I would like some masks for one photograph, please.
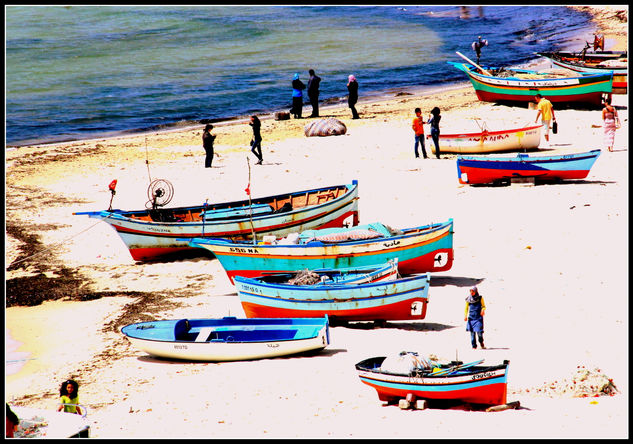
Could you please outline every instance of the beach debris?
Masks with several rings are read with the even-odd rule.
[[[532,391],[537,393],[546,394],[553,396],[568,396],[580,398],[585,397],[613,396],[619,392],[612,379],[602,372],[600,368],[589,369],[582,365],[578,365],[576,371],[570,379],[556,380],[553,382],[544,384]]]
[[[337,119],[332,117],[330,118],[317,120],[306,124],[304,128],[304,132],[307,137],[317,136],[321,136],[342,135],[346,133],[347,129],[344,123]]]
[[[512,409],[517,409],[521,406],[519,401],[514,401],[512,402],[495,406],[492,406],[486,409],[486,412],[495,412],[507,410]]]
[[[279,121],[284,120],[289,120],[290,118],[290,113],[288,112],[276,112],[275,115],[275,120]]]

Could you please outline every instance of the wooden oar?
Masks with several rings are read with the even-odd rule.
[[[485,361],[482,358],[481,360],[470,362],[472,363],[463,364],[445,369],[438,372],[432,374],[432,376],[439,376],[459,370],[471,367],[479,364]]]
[[[492,76],[492,74],[488,71],[471,60],[458,51],[455,53],[464,59],[472,65],[479,69],[483,74],[488,76]]]

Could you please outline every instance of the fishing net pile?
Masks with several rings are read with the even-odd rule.
[[[583,366],[578,366],[575,373],[571,378],[546,384],[534,390],[534,392],[542,394],[577,397],[587,397],[614,396],[618,391],[612,379],[605,375],[598,367],[590,370]]]
[[[562,68],[553,68],[544,70],[537,73],[530,73],[518,72],[511,69],[502,68],[491,71],[491,74],[496,77],[503,78],[509,78],[511,77],[526,80],[536,80],[548,78],[555,78],[578,77],[579,75],[573,71]]]
[[[333,118],[328,118],[326,119],[316,120],[305,125],[304,132],[307,137],[317,136],[321,136],[342,135],[346,133],[346,127],[344,123],[337,119]]]
[[[389,373],[405,375],[410,375],[417,370],[422,370],[429,371],[440,366],[437,358],[434,354],[427,357],[419,355],[417,352],[411,352],[403,351],[397,355],[387,356],[381,365],[380,370]]]
[[[288,284],[293,285],[313,285],[319,283],[321,280],[320,275],[312,271],[305,269],[297,272],[296,276],[288,281]]]

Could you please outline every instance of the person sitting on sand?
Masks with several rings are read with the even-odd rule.
[[[60,404],[58,407],[57,411],[62,411],[69,413],[82,414],[81,409],[78,404],[79,404],[78,391],[78,383],[73,380],[67,380],[62,383],[60,390]]]

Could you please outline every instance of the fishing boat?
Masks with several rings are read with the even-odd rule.
[[[545,180],[558,180],[581,179],[585,178],[600,154],[602,150],[593,150],[588,152],[560,155],[538,156],[530,156],[521,152],[514,157],[457,156],[457,171],[459,182],[463,184],[484,184],[505,181],[515,178],[533,178]]]
[[[309,230],[282,238],[277,238],[274,242],[267,244],[241,243],[224,239],[196,238],[190,240],[190,245],[210,250],[220,262],[232,282],[235,276],[254,277],[270,274],[291,272],[305,269],[330,268],[349,268],[384,263],[397,258],[399,274],[404,275],[420,273],[445,271],[451,268],[453,260],[453,218],[446,222],[398,230],[379,223],[367,224],[349,228],[338,228]]]
[[[621,55],[618,57],[614,54],[610,57],[595,57],[588,56],[583,58],[579,56],[569,53],[557,52],[543,52],[535,54],[549,59],[552,64],[575,72],[593,74],[613,72],[613,93],[618,94],[626,94],[628,82],[628,65],[626,52],[616,52]]]
[[[227,361],[250,360],[277,357],[323,349],[329,344],[329,322],[327,317],[298,319],[285,318],[271,319],[239,319],[232,316],[218,319],[191,319],[163,320],[131,324],[122,328],[122,332],[134,346],[151,355],[161,358],[195,361]]]
[[[613,81],[613,72],[581,74],[575,77],[557,77],[550,73],[541,73],[532,70],[485,67],[481,69],[467,63],[447,62],[467,74],[480,101],[495,102],[535,102],[535,94],[540,94],[553,103],[582,103],[601,106],[603,95],[612,93]]]
[[[447,400],[484,405],[499,405],[506,404],[507,392],[507,380],[509,361],[504,360],[502,364],[494,365],[481,365],[483,360],[465,364],[459,361],[455,361],[437,366],[428,358],[421,359],[416,353],[404,352],[396,357],[375,357],[363,360],[355,365],[360,380],[377,391],[379,400],[390,403],[402,399]]]
[[[322,227],[339,227],[358,224],[358,182],[354,180],[351,184],[333,186],[232,202],[175,208],[157,208],[138,210],[110,210],[72,213],[76,215],[87,215],[91,218],[99,219],[111,225],[117,231],[135,261],[150,261],[185,252],[198,252],[188,245],[187,238],[210,237],[249,240],[254,236],[283,235],[296,231]]]
[[[247,317],[264,317],[268,318],[285,317],[322,317],[327,315],[332,321],[376,321],[399,320],[420,320],[425,318],[430,277],[428,273],[390,280],[373,280],[366,282],[343,280],[338,282],[328,278],[329,273],[336,274],[337,270],[316,270],[303,275],[312,277],[314,284],[302,285],[294,285],[296,273],[284,273],[267,275],[254,278],[235,276],[234,281],[242,306]]]
[[[490,131],[484,128],[479,132],[466,133],[440,134],[439,139],[440,151],[443,153],[476,154],[512,151],[537,149],[540,142],[542,125],[534,125],[520,128],[496,131]],[[428,144],[435,155],[435,145],[429,142]],[[427,139],[431,140],[431,135],[426,135]]]
[[[540,52],[535,54],[545,57],[561,59],[562,60],[577,61],[589,63],[601,63],[610,60],[627,59],[628,54],[627,51],[583,51],[578,52],[564,51]]]

